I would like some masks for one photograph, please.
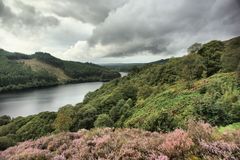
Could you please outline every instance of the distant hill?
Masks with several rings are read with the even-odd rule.
[[[121,72],[129,72],[133,70],[135,68],[140,68],[146,64],[147,63],[108,63],[106,64],[100,64],[100,65],[116,71]]]
[[[104,67],[90,63],[82,63],[78,62],[66,61],[59,59],[47,53],[38,52],[32,55],[27,55],[20,53],[14,53],[10,52],[0,49],[0,92],[14,90],[29,88],[43,87],[61,84],[70,83],[86,82],[99,81],[108,81],[121,76],[119,73]]]
[[[153,64],[163,64],[167,62],[169,60],[167,59],[162,59],[157,61],[146,63],[114,63],[100,64],[100,65],[116,71],[121,72],[129,72],[139,69],[144,66],[146,65]]]

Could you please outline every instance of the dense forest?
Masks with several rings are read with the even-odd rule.
[[[58,133],[64,131],[77,131],[80,129],[90,129],[96,127],[137,128],[149,131],[161,131],[170,139],[179,134],[182,136],[192,131],[181,131],[181,133],[175,133],[177,128],[183,128],[187,129],[190,121],[203,121],[213,126],[223,127],[236,128],[240,128],[240,96],[240,37],[225,41],[219,41],[215,40],[205,44],[195,44],[189,48],[189,54],[182,57],[169,59],[163,63],[151,63],[135,69],[128,76],[112,80],[105,84],[99,89],[86,95],[84,101],[74,106],[65,106],[60,108],[58,112],[44,112],[39,114],[26,117],[19,117],[12,119],[6,115],[0,118],[0,141],[1,151],[13,145],[17,142],[33,139],[52,133]],[[210,139],[206,140],[205,147],[216,147],[218,142],[210,141],[211,137],[214,133],[205,133],[210,135]],[[166,151],[161,151],[170,157],[175,153]],[[191,136],[188,144],[191,146],[195,138]],[[85,136],[93,136],[97,131],[93,131]],[[136,130],[136,134],[151,134],[147,132],[143,133]],[[181,153],[176,153],[182,156],[185,150],[181,148]],[[61,66],[59,63],[54,61],[49,62]],[[218,138],[219,141],[224,137],[220,134]],[[201,157],[200,153],[192,153]],[[205,137],[203,133],[198,136]],[[194,142],[198,146],[200,142]],[[199,133],[194,133],[194,137]],[[187,139],[187,135],[182,139]],[[239,157],[238,153],[235,157]]]
[[[32,88],[50,86],[68,83],[86,82],[99,81],[108,81],[121,76],[120,74],[104,67],[89,63],[84,63],[68,61],[64,61],[60,59],[54,57],[47,53],[38,52],[32,55],[27,55],[19,53],[12,53],[1,49],[0,52],[0,92],[6,91],[23,89],[28,88]]]

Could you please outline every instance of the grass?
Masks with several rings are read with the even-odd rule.
[[[220,127],[218,128],[219,132],[224,133],[222,132],[230,131],[234,131],[240,129],[240,121],[239,123],[235,123],[228,125],[224,127]]]

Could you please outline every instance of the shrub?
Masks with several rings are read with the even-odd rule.
[[[11,117],[6,115],[2,115],[4,116],[0,116],[0,126],[8,124],[11,120]]]
[[[199,143],[195,143],[192,139],[200,134],[200,131],[196,132],[199,128],[202,132],[205,128],[207,133],[212,137],[215,133],[213,132],[208,132],[211,127],[209,124],[205,124],[201,122],[193,122],[197,125],[199,124],[202,126],[195,126],[195,129],[192,123],[187,131],[180,129],[176,129],[175,131],[163,134],[158,132],[150,132],[137,129],[122,129],[100,128],[89,130],[81,130],[74,133],[66,132],[41,138],[34,141],[27,141],[19,144],[4,151],[0,152],[0,159],[52,159],[56,160],[75,159],[131,159],[135,160],[139,159],[154,160],[185,159],[239,159],[240,157],[239,152],[240,136],[240,130],[229,133],[219,134],[217,139],[210,139],[206,138],[199,141]]]
[[[60,108],[57,114],[57,116],[54,122],[54,126],[57,131],[68,131],[70,128],[74,123],[73,116],[74,118],[74,111],[72,106],[67,105],[67,106]]]
[[[189,136],[188,133],[180,129],[176,129],[176,130],[172,132],[165,135],[166,136],[163,143],[159,146],[160,150],[161,150],[167,155],[171,158],[172,157],[180,157],[184,158],[184,156],[188,155],[188,150],[189,152],[191,148],[194,144],[192,140]]]
[[[15,145],[15,141],[12,139],[6,136],[2,136],[4,137],[0,137],[0,150],[4,150],[9,147]]]
[[[113,122],[111,118],[110,118],[108,114],[102,114],[100,115],[99,115],[94,123],[94,126],[97,127],[112,127],[114,123]]]

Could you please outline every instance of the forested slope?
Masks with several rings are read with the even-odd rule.
[[[240,70],[239,59],[240,37],[223,42],[215,40],[205,44],[183,57],[169,59],[166,63],[160,64],[148,64],[141,68],[136,69],[127,76],[110,81],[94,92],[87,94],[83,102],[74,106],[66,106],[61,108],[57,113],[47,112],[36,115],[23,118],[19,117],[12,120],[6,117],[1,120],[5,123],[0,128],[0,137],[5,141],[2,141],[5,146],[13,145],[17,141],[23,141],[29,139],[34,139],[46,134],[64,131],[77,131],[82,128],[89,129],[95,127],[117,127],[140,128],[146,130],[168,132],[180,127],[186,128],[188,120],[203,120],[214,126],[225,126],[233,123],[240,122]]]
[[[64,61],[60,59],[54,57],[47,53],[38,52],[32,55],[27,55],[19,53],[12,53],[1,49],[0,52],[0,92],[6,91],[23,89],[28,88],[32,88],[49,86],[68,83],[86,82],[99,81],[108,81],[121,76],[120,74],[104,67],[89,63],[84,63],[68,61]]]

